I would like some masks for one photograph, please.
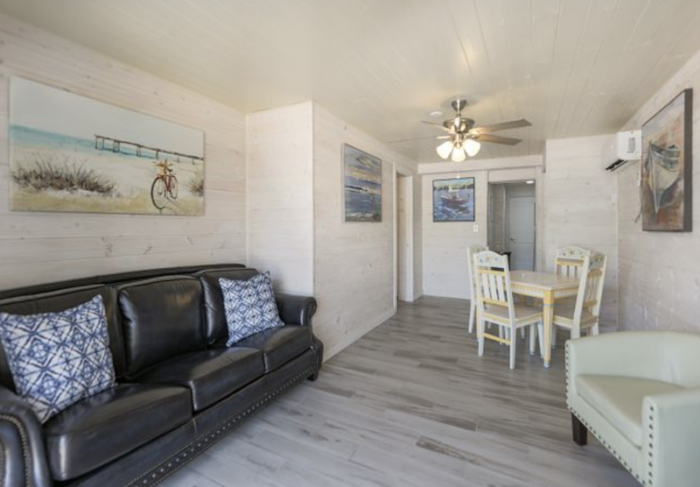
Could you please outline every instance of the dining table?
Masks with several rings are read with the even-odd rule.
[[[580,282],[578,278],[543,272],[516,270],[511,270],[510,275],[511,288],[513,294],[542,300],[543,308],[543,361],[546,368],[550,367],[553,330],[554,304],[556,300],[577,295]]]

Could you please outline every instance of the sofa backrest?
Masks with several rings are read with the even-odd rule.
[[[113,356],[115,371],[118,380],[124,376],[126,371],[123,341],[117,302],[116,290],[112,287],[100,285],[87,285],[89,286],[73,287],[36,294],[29,294],[8,298],[0,299],[0,312],[18,315],[28,315],[59,312],[75,307],[89,301],[98,295],[102,296],[106,314],[110,343],[110,348]],[[4,348],[0,342],[0,384],[14,391],[15,389]]]
[[[135,282],[122,285],[117,288],[124,340],[127,377],[132,377],[147,368],[175,356],[194,351],[206,349],[202,316],[202,286],[199,280],[191,276],[167,276]]]
[[[228,338],[228,331],[224,307],[223,296],[219,281],[222,278],[233,280],[246,280],[258,274],[256,269],[247,269],[205,270],[193,275],[199,278],[203,286],[204,298],[204,313],[206,342],[208,346],[218,346],[225,343]]]

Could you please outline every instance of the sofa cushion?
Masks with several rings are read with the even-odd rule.
[[[230,349],[214,349],[190,353],[164,362],[147,370],[135,378],[138,382],[173,384],[189,388],[191,392],[193,407],[196,412],[204,409],[260,377],[264,374],[265,370],[262,351],[246,348],[232,348]]]
[[[122,314],[123,332],[125,345],[127,377],[132,377],[145,369],[175,356],[204,349],[205,345],[202,322],[202,294],[200,280],[187,276],[174,276],[158,278],[126,284],[119,288],[119,303]]]
[[[312,336],[309,328],[304,326],[290,325],[286,325],[282,327],[270,329],[253,335],[236,343],[234,347],[241,347],[254,348],[262,351],[264,357],[266,374],[271,372],[305,352],[312,346]]]
[[[102,297],[98,295],[89,301],[73,308],[54,313],[23,315],[0,313],[0,337],[5,348],[18,394],[30,404],[42,423],[78,401],[115,386],[115,376]]]
[[[228,331],[225,313],[223,295],[219,280],[223,278],[230,280],[247,280],[259,274],[255,269],[241,268],[235,268],[233,269],[225,269],[207,270],[198,273],[194,275],[199,278],[202,284],[204,295],[205,323],[207,345],[212,345],[225,342],[228,338]]]
[[[220,283],[224,299],[224,305],[229,337],[226,346],[230,346],[239,341],[252,335],[269,329],[283,326],[285,324],[280,320],[269,271],[245,281],[220,279]]]
[[[77,403],[48,421],[44,426],[47,454],[51,471],[56,480],[66,480],[75,478],[106,464],[190,420],[192,416],[190,395],[187,389],[170,386],[135,384],[121,384],[114,388],[91,397]]]
[[[619,376],[581,375],[576,378],[576,388],[580,396],[594,408],[637,447],[642,447],[642,409],[644,397],[659,394],[682,390],[682,388],[673,384],[658,381]]]

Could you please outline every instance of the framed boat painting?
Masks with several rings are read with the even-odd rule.
[[[644,231],[692,232],[692,89],[686,89],[642,126],[641,201],[642,227]]]
[[[433,222],[471,222],[475,221],[475,178],[472,177],[462,178],[433,180]]]
[[[342,148],[343,154],[343,213],[345,222],[382,222],[382,161],[378,158],[347,144],[343,144]]]

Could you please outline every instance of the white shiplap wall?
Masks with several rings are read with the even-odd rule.
[[[314,332],[325,342],[327,358],[332,356],[380,324],[394,313],[394,197],[393,176],[397,165],[410,173],[416,172],[416,164],[317,105],[314,105],[314,294],[320,304],[314,320]],[[345,142],[382,159],[383,164],[382,223],[344,223],[342,217],[342,158],[341,147]],[[420,225],[414,225],[414,230],[420,233]],[[416,247],[416,252],[420,254],[420,247]]]
[[[0,14],[0,288],[8,288],[111,272],[178,265],[218,262],[243,262],[245,258],[245,119],[240,113],[217,102],[132,68],[78,45]],[[163,217],[118,215],[13,212],[9,211],[9,148],[7,139],[9,118],[8,101],[10,76],[20,76],[140,112],[201,129],[205,132],[206,180],[206,212],[204,217]]]
[[[639,188],[637,184],[640,167],[638,163],[618,172],[619,207],[618,211],[620,292],[619,318],[621,328],[630,330],[659,329],[700,332],[700,321],[698,317],[700,304],[700,185],[700,51],[662,87],[636,114],[622,129],[628,130],[637,129],[684,89],[694,88],[693,123],[693,183],[695,190],[693,205],[693,233],[681,233],[642,232],[641,221],[635,222],[639,209]]]
[[[248,266],[271,271],[276,289],[283,292],[304,295],[313,295],[313,107],[311,101],[299,104],[247,115],[246,139],[248,212]]]
[[[603,303],[601,311],[601,324],[613,328],[617,323],[617,254],[617,186],[615,177],[604,170],[602,159],[602,148],[609,136],[595,136],[566,139],[549,140],[546,144],[545,202],[544,206],[546,227],[545,246],[546,270],[553,271],[557,249],[564,246],[575,245],[596,250],[607,254],[607,269]]]

